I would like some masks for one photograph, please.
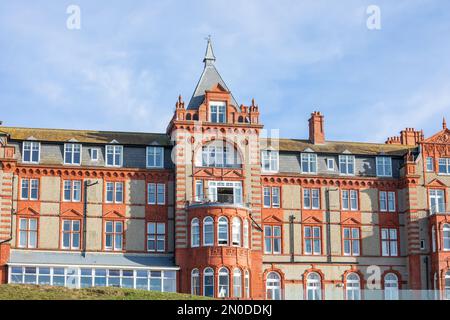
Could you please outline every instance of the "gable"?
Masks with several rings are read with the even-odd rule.
[[[442,130],[429,138],[424,140],[424,142],[429,143],[446,143],[450,144],[450,130],[447,128],[446,128]]]

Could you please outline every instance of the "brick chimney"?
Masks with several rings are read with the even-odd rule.
[[[417,145],[420,142],[424,140],[424,135],[422,130],[416,130],[413,128],[405,128],[407,129],[401,131],[399,136],[389,137],[386,142],[386,144],[395,144],[413,146]]]
[[[324,117],[320,112],[316,111],[315,111],[311,114],[311,118],[309,120],[309,141],[314,144],[322,144],[325,142],[324,127]]]

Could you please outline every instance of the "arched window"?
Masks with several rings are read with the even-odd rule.
[[[444,295],[446,300],[450,300],[450,271],[447,271],[445,275],[445,295]]]
[[[227,218],[222,216],[222,217],[219,218],[218,223],[218,244],[221,245],[228,245],[228,236],[229,232],[228,227],[228,220]]]
[[[312,272],[307,275],[306,292],[306,296],[307,300],[320,300],[322,299],[321,286],[321,278],[319,274],[315,272]]]
[[[266,298],[270,300],[281,300],[281,279],[280,275],[276,272],[271,272],[267,274],[266,285]]]
[[[200,230],[199,221],[197,218],[193,218],[191,222],[191,247],[198,247],[200,244]]]
[[[212,217],[205,217],[203,221],[203,245],[206,246],[212,246],[214,243],[214,222]]]
[[[385,300],[398,300],[399,296],[399,291],[398,276],[393,273],[389,273],[385,275],[384,280],[384,296]]]
[[[242,297],[242,274],[240,269],[239,268],[235,268],[233,271],[233,297],[239,298]]]
[[[186,116],[186,120],[191,120],[191,114],[188,113]]]
[[[450,225],[448,224],[444,224],[443,229],[443,250],[447,251],[450,250]]]
[[[205,296],[214,297],[214,271],[213,269],[208,267],[204,269],[203,282],[203,295]]]
[[[202,152],[197,154],[196,161],[196,165],[206,167],[241,167],[242,161],[240,156],[234,145],[225,141],[221,140],[216,140],[211,142],[206,145],[202,146]]]
[[[243,244],[244,248],[249,248],[249,223],[247,219],[245,219],[243,225]]]
[[[361,299],[361,295],[360,278],[357,273],[349,273],[346,278],[346,299],[349,300],[359,300]]]
[[[241,219],[238,217],[234,217],[232,221],[232,245],[236,246],[240,246],[241,244],[241,235],[242,237],[241,230]]]
[[[196,295],[200,295],[200,277],[199,270],[197,269],[193,269],[191,273],[191,294]]]
[[[439,298],[439,294],[438,281],[438,276],[437,272],[434,273],[433,282],[434,298],[436,300],[440,299]]]
[[[244,284],[245,296],[246,298],[250,298],[250,275],[248,270],[245,270]]]
[[[219,282],[218,293],[218,297],[221,298],[229,297],[229,272],[227,268],[224,267],[219,270],[218,278]]]
[[[432,227],[432,251],[435,252],[436,252],[436,229],[434,225]]]

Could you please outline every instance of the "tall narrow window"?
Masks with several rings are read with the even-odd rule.
[[[165,184],[157,184],[157,201],[158,205],[164,205],[165,203]]]
[[[214,243],[214,222],[212,218],[210,217],[206,217],[203,221],[203,245],[206,246],[212,246]]]
[[[272,207],[277,208],[281,207],[280,206],[280,188],[278,187],[272,187]]]
[[[244,219],[243,228],[243,244],[244,248],[249,248],[249,223],[247,219]]]
[[[436,229],[434,225],[432,227],[432,236],[431,238],[432,252],[436,252],[436,245],[437,247],[436,240]]]
[[[429,192],[430,205],[430,209],[432,214],[437,213],[441,213],[445,212],[445,211],[444,190],[440,189],[430,189]]]
[[[214,275],[214,271],[213,269],[208,267],[209,268],[205,268],[203,274],[204,278],[203,279],[203,295],[206,296],[210,297],[214,297],[214,282],[215,284]]]
[[[200,274],[198,269],[193,269],[191,273],[191,294],[194,295],[200,295]]]
[[[308,255],[320,255],[321,253],[321,228],[317,226],[305,226],[304,229],[304,253]]]
[[[312,272],[307,275],[306,288],[306,296],[307,300],[320,300],[322,299],[321,286],[321,279],[320,275],[315,272]]]
[[[225,217],[220,217],[218,220],[218,244],[221,245],[228,245],[228,219]]]
[[[376,157],[376,168],[377,176],[382,177],[391,177],[392,175],[392,159],[389,157]]]
[[[117,251],[121,251],[123,248],[123,222],[121,221],[106,221],[105,224],[105,250]]]
[[[24,200],[29,198],[29,179],[21,179],[21,199],[23,199]]]
[[[64,145],[64,164],[79,165],[81,164],[81,144],[69,143],[68,143]]]
[[[164,252],[165,250],[165,244],[166,232],[165,223],[148,222],[147,225],[147,251],[152,252]]]
[[[80,249],[80,236],[81,232],[80,227],[80,220],[63,220],[62,223],[62,247],[63,249],[74,250]]]
[[[426,160],[426,171],[429,172],[433,172],[434,170],[434,158],[430,157],[427,157]]]
[[[359,276],[355,273],[349,273],[346,278],[346,299],[349,300],[361,300],[361,289],[360,280]]]
[[[123,152],[123,146],[115,145],[107,145],[106,148],[106,165],[109,166],[120,167],[122,166]]]
[[[267,254],[281,254],[281,226],[273,226],[267,225],[265,226],[264,227],[264,253]]]
[[[278,151],[270,150],[265,150],[264,152],[263,150],[261,154],[262,158],[262,170],[266,172],[277,172],[279,167],[278,159],[279,157]]]
[[[450,224],[444,224],[443,227],[443,250],[446,251],[450,251]]]
[[[241,246],[241,239],[242,235],[241,228],[241,219],[237,217],[234,217],[232,220],[232,245],[237,246]]]
[[[269,208],[271,207],[271,188],[269,187],[264,187],[263,190],[263,201],[264,207]]]
[[[38,142],[24,141],[23,143],[22,162],[27,163],[39,163],[40,159],[40,143]]]
[[[342,190],[342,210],[358,211],[358,191],[356,190]]]
[[[354,175],[355,173],[355,157],[350,155],[340,155],[339,158],[339,170],[341,175]]]
[[[195,186],[196,184],[196,190],[195,201],[199,202],[203,202],[205,197],[204,198],[203,184],[203,180],[197,180]]]
[[[250,298],[250,275],[248,270],[245,270],[244,283],[245,296],[246,298]]]
[[[148,168],[163,168],[164,166],[164,148],[162,147],[158,147],[150,146],[146,148],[147,154],[146,163]]]
[[[301,155],[301,163],[302,173],[317,173],[317,154],[303,153]]]
[[[385,256],[398,256],[398,244],[397,229],[393,228],[382,228],[381,231],[382,251],[382,255]]]
[[[219,269],[218,278],[218,286],[219,284],[218,291],[218,297],[220,298],[224,298],[229,297],[229,272],[227,268],[223,267],[224,268]]]
[[[450,300],[450,271],[447,271],[445,275],[445,284],[444,282],[445,288],[444,287],[445,292],[445,296],[444,296],[446,300]]]
[[[112,182],[107,182],[106,185],[106,202],[111,203],[113,202],[114,198],[114,183]]]
[[[359,256],[360,254],[360,229],[358,228],[345,227],[343,230],[344,251],[344,255],[351,256]]]
[[[267,276],[266,283],[266,298],[269,300],[281,300],[281,278],[279,274],[275,272],[269,272]]]
[[[116,182],[115,185],[115,203],[122,203],[123,201],[123,183],[121,182]]]
[[[233,297],[237,298],[241,298],[242,296],[242,273],[240,269],[239,268],[235,268],[233,271]]]
[[[384,280],[384,296],[385,300],[398,300],[399,298],[399,290],[398,277],[393,273],[389,273],[385,275]]]
[[[34,218],[20,218],[19,221],[19,245],[17,245],[21,248],[37,248],[37,230],[38,220]]]
[[[191,247],[198,247],[200,244],[200,230],[199,221],[197,218],[193,218],[191,222]]]

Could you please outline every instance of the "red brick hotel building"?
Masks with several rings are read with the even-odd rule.
[[[74,287],[113,286],[150,290],[171,291],[235,299],[365,299],[450,298],[450,205],[448,200],[450,184],[450,132],[444,120],[441,130],[431,137],[424,137],[423,132],[408,128],[383,143],[338,142],[326,140],[324,117],[320,112],[313,112],[309,121],[308,139],[287,139],[271,136],[263,138],[259,109],[253,100],[248,106],[238,104],[215,67],[215,57],[209,40],[202,75],[188,104],[179,96],[174,113],[165,133],[146,133],[24,128],[0,126],[0,283],[24,283]]]

